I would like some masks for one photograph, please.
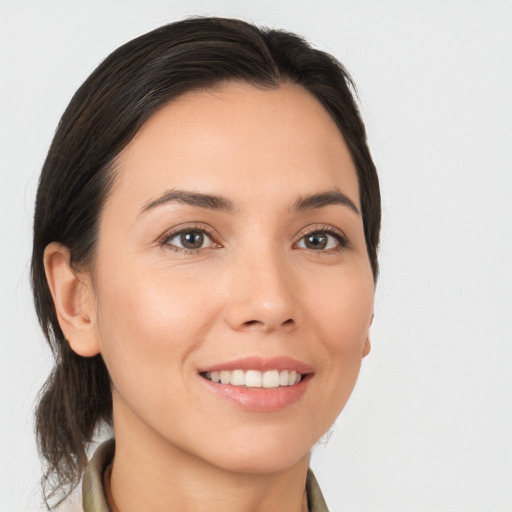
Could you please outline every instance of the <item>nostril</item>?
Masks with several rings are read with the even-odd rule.
[[[256,320],[252,320],[244,322],[244,325],[248,327],[259,324],[263,324],[263,322]],[[282,323],[282,326],[289,326],[294,324],[294,320],[290,318],[288,319]]]
[[[293,331],[296,327],[296,323],[293,318],[289,318],[281,323],[266,322],[261,320],[249,320],[244,322],[238,326],[242,331],[249,332],[260,332],[269,333],[275,330],[283,330],[283,332],[289,332]]]

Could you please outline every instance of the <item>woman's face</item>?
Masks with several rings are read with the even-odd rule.
[[[118,174],[102,214],[94,272],[94,318],[97,344],[112,377],[115,432],[187,454],[224,469],[246,472],[280,471],[304,459],[315,442],[326,432],[344,406],[355,384],[362,359],[369,349],[368,338],[373,309],[374,283],[365,245],[356,172],[345,142],[333,121],[317,100],[299,86],[285,85],[276,90],[264,90],[233,83],[214,90],[188,93],[171,102],[150,118],[119,157],[116,167]]]

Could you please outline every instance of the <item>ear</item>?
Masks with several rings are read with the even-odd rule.
[[[363,351],[362,356],[363,358],[367,356],[369,353],[371,349],[371,342],[369,336],[369,332],[368,334],[363,347]],[[374,314],[372,311],[372,316],[370,322],[370,326],[372,325],[374,318]]]
[[[371,343],[369,338],[368,336],[364,344],[362,356],[363,358],[367,356],[369,353],[371,349]]]
[[[52,296],[59,324],[63,333],[74,352],[84,357],[90,357],[98,354],[100,350],[96,328],[94,295],[89,274],[75,272],[70,263],[70,253],[68,247],[56,242],[52,242],[45,248],[44,257],[44,265],[47,280]]]

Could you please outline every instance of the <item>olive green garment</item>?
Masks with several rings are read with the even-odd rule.
[[[106,500],[103,488],[103,475],[104,471],[111,461],[114,455],[115,447],[115,442],[113,438],[101,444],[97,449],[87,467],[83,480],[82,488],[83,512],[110,512]],[[311,470],[308,470],[307,480],[306,485],[309,509],[310,512],[329,512],[325,502],[317,482]]]

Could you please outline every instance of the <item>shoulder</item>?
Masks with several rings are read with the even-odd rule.
[[[306,488],[308,499],[308,504],[309,512],[328,512],[328,508],[325,501],[317,481],[311,469],[308,469],[306,484]]]
[[[105,469],[111,461],[113,457],[115,449],[115,443],[114,439],[109,439],[98,446],[87,466],[82,481],[82,485],[78,486],[66,500],[54,510],[57,512],[108,512],[108,508],[105,499],[103,485],[103,474]]]

